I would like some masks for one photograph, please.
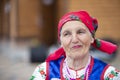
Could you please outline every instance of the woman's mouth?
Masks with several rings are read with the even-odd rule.
[[[76,45],[71,48],[75,49],[81,48],[81,45]]]

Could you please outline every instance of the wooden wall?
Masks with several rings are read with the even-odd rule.
[[[38,0],[18,0],[18,36],[22,38],[24,38],[29,37],[27,38],[32,37],[37,37],[39,34],[40,27],[43,27],[39,24],[41,24],[40,21],[40,14],[41,16],[40,12],[41,8],[40,5],[40,1]]]
[[[18,35],[18,37],[22,39],[24,38],[28,38],[32,39],[35,38],[39,40],[39,41],[48,45],[50,45],[56,42],[56,32],[57,26],[56,28],[56,23],[57,11],[56,13],[57,7],[56,7],[57,2],[55,1],[53,1],[53,3],[48,5],[46,4],[41,0],[19,0],[18,3],[19,4],[18,7],[18,32],[19,30]]]
[[[4,39],[6,35],[7,39],[8,38],[10,37],[9,33],[10,35],[9,26],[10,26],[9,23],[10,25],[9,18],[10,20],[9,16],[10,18],[9,9],[9,0],[1,0],[0,5],[0,39]]]
[[[0,28],[1,29],[5,27],[5,25],[9,25],[7,29],[7,32],[10,37],[22,39],[27,38],[33,39],[34,38],[42,39],[43,42],[44,40],[47,44],[51,44],[55,42],[56,42],[57,36],[57,25],[59,20],[62,16],[64,14],[67,12],[72,11],[83,10],[87,10],[92,16],[97,18],[99,23],[99,27],[97,33],[96,32],[96,37],[102,38],[106,37],[107,38],[111,38],[115,40],[120,40],[120,26],[119,28],[120,22],[120,0],[88,0],[90,1],[82,0],[57,0],[54,5],[53,7],[49,8],[49,6],[44,6],[41,1],[43,0],[7,0],[10,1],[11,7],[9,14],[10,15],[3,14],[6,15],[8,17],[9,24],[7,24],[4,22],[3,22],[3,26],[1,27]],[[0,34],[4,34],[6,31],[2,30],[0,30]],[[1,19],[5,19],[4,15]],[[4,4],[3,6],[0,7],[4,7]],[[48,10],[51,9],[51,11]],[[4,21],[5,20],[0,20],[3,21]],[[46,18],[48,17],[49,19]],[[3,11],[2,13],[4,13]]]
[[[2,25],[2,21],[3,17],[2,19],[3,9],[3,3],[4,5],[3,1],[1,1],[0,6],[0,38],[2,38],[2,33],[3,35],[2,31],[3,33],[2,29],[3,31]]]

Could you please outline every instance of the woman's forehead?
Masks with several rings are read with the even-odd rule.
[[[78,28],[88,29],[85,24],[80,21],[70,21],[66,22],[63,26],[61,30],[72,29],[80,29]]]

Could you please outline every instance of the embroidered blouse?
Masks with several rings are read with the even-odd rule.
[[[87,70],[87,66],[89,65],[86,65],[86,67],[84,67],[78,70],[74,70],[68,67],[66,63],[66,60],[64,60],[63,64],[62,73],[63,71],[63,76],[65,79],[66,80],[84,80],[85,75],[86,77],[85,73]],[[30,80],[45,80],[46,78],[46,62],[43,63],[36,67],[35,71],[33,73]],[[115,68],[113,66],[109,66],[106,70],[104,74],[104,80],[120,80],[120,71],[119,71]],[[59,80],[61,79],[53,78],[55,79],[51,79],[54,80]]]

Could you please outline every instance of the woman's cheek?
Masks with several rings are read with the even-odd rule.
[[[67,46],[69,43],[69,39],[64,39],[63,42],[63,44]]]
[[[70,38],[68,37],[66,38],[62,38],[61,43],[63,47],[68,47],[70,43]]]
[[[90,36],[86,35],[82,35],[84,36],[80,37],[81,41],[85,44],[89,44],[91,40]]]

